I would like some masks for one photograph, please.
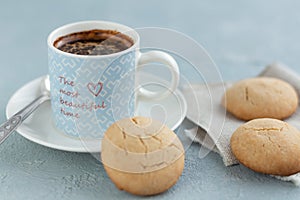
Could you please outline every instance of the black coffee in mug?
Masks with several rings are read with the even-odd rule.
[[[117,31],[113,30],[105,30],[95,29],[91,30],[73,33],[57,38],[54,42],[54,46],[58,49],[65,52],[73,54],[82,55],[106,55],[120,52],[125,50],[131,47],[134,43],[132,39],[128,36]]]

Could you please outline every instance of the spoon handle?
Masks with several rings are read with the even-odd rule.
[[[41,95],[41,96],[37,98],[21,110],[8,119],[8,120],[1,125],[0,126],[0,144],[13,132],[21,125],[24,120],[44,102],[51,99],[50,98],[49,95]]]

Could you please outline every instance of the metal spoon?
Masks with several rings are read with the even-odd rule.
[[[43,103],[46,101],[50,100],[50,84],[49,77],[48,75],[42,80],[41,85],[41,95],[21,110],[15,114],[4,123],[0,126],[0,144],[13,132],[20,126],[25,119]]]

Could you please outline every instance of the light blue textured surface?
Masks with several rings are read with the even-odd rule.
[[[263,1],[255,0],[246,2],[237,0],[233,1],[164,1],[160,0],[144,1],[135,0],[127,1],[117,1],[89,0],[77,2],[52,0],[48,1],[29,1],[2,1],[0,8],[0,71],[0,121],[4,121],[5,106],[10,96],[22,85],[37,77],[47,73],[47,51],[46,38],[49,32],[59,26],[70,22],[94,19],[114,21],[133,27],[157,26],[170,28],[188,34],[204,46],[208,51],[219,67],[225,80],[235,80],[256,75],[267,64],[275,60],[284,62],[299,72],[300,32],[300,22],[299,1]],[[45,199],[125,199],[138,198],[116,189],[107,177],[101,164],[89,154],[69,153],[47,148],[31,142],[17,134],[13,134],[5,143],[0,146],[0,199]],[[199,145],[193,145],[187,150],[184,172],[177,184],[167,192],[151,199],[272,199],[300,199],[300,189],[295,187],[290,183],[282,182],[264,175],[255,173],[241,166],[237,166],[226,168],[217,154],[211,153],[203,159],[198,158]]]

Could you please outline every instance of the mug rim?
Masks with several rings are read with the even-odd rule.
[[[55,51],[55,52],[66,56],[78,58],[83,58],[87,59],[100,58],[112,57],[122,55],[135,50],[138,46],[140,39],[139,35],[134,29],[122,24],[117,23],[108,21],[95,20],[91,20],[89,21],[82,21],[71,23],[66,24],[59,27],[55,29],[48,35],[47,42],[48,47]],[[119,32],[118,28],[121,29],[119,28],[127,29],[127,31],[131,31],[135,37],[136,38],[132,38],[132,36],[128,35],[126,35],[133,39],[134,43],[131,47],[122,51],[115,53],[104,55],[81,55],[69,53],[64,51],[60,50],[54,46],[54,42],[53,40],[57,39],[57,37],[55,38],[53,37],[61,31],[77,26],[83,25],[85,24],[91,24],[104,25],[108,25],[112,27],[111,29],[117,28],[115,29]],[[91,27],[90,29],[86,28],[82,28],[81,32],[82,31],[85,31],[95,29],[95,28]],[[72,32],[68,33],[66,34],[71,34]],[[122,33],[125,34],[127,33]]]

